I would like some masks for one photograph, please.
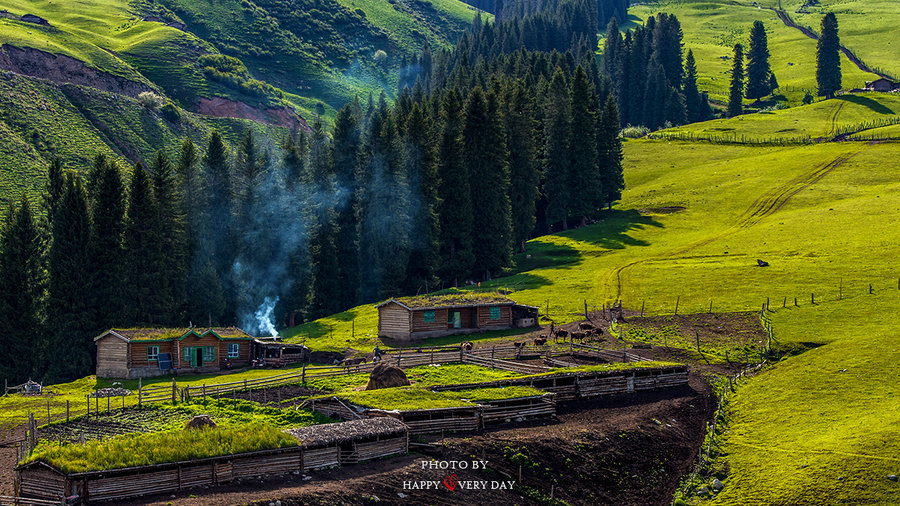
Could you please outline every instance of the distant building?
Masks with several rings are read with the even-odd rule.
[[[892,81],[888,79],[884,78],[880,78],[873,81],[866,81],[865,91],[891,92],[900,90],[900,83]]]
[[[24,22],[42,25],[49,26],[49,22],[45,19],[36,15],[30,14],[26,14],[21,17],[21,20]]]
[[[404,340],[522,327],[529,327],[537,325],[539,312],[537,307],[521,305],[510,299],[494,294],[460,293],[458,294],[391,299],[375,306],[379,312],[378,331],[380,336]]]
[[[97,349],[97,376],[113,378],[135,378],[161,375],[176,372],[211,372],[220,370],[228,364],[235,367],[249,365],[253,337],[236,327],[202,329],[196,328],[153,328],[111,329],[94,338]]]

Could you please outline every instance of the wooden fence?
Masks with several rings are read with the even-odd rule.
[[[0,496],[0,506],[61,506],[61,500],[50,500],[26,498],[22,497]]]

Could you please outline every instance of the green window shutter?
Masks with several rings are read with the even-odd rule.
[[[435,321],[435,312],[434,310],[424,311],[424,322],[427,323],[434,323]]]
[[[499,307],[490,307],[490,320],[499,320],[501,317],[501,308]]]

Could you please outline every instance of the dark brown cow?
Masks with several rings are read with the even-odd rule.
[[[341,364],[345,367],[346,370],[349,374],[350,367],[355,365],[358,372],[359,370],[359,365],[367,363],[367,360],[364,356],[359,358],[348,358],[343,360]]]
[[[578,340],[581,341],[585,338],[587,334],[583,332],[578,332],[572,331],[571,336],[572,341]]]
[[[460,344],[462,345],[461,346],[464,351],[469,352],[473,350],[474,346],[475,345],[471,342],[464,342]]]
[[[594,329],[595,328],[593,324],[589,323],[579,323],[579,329],[583,331],[590,331]]]
[[[560,338],[562,338],[564,342],[569,335],[569,332],[565,330],[557,330],[554,335],[557,340]]]
[[[533,340],[535,346],[543,346],[547,343],[547,338],[543,336],[536,338]]]

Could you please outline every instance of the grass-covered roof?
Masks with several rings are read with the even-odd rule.
[[[302,446],[307,447],[323,446],[371,436],[390,436],[404,433],[407,429],[406,425],[394,418],[383,417],[349,421],[340,423],[325,424],[291,429],[286,431],[298,440]]]
[[[446,307],[480,305],[516,304],[514,301],[498,293],[488,292],[460,292],[390,299],[412,309],[423,309],[439,307]],[[386,301],[384,304],[391,301]]]
[[[203,328],[196,327],[194,328],[142,328],[110,329],[110,331],[115,333],[130,341],[161,341],[178,339],[191,332],[202,335],[208,332],[212,332],[224,339],[248,339],[252,337],[240,328],[234,327],[225,327]]]

